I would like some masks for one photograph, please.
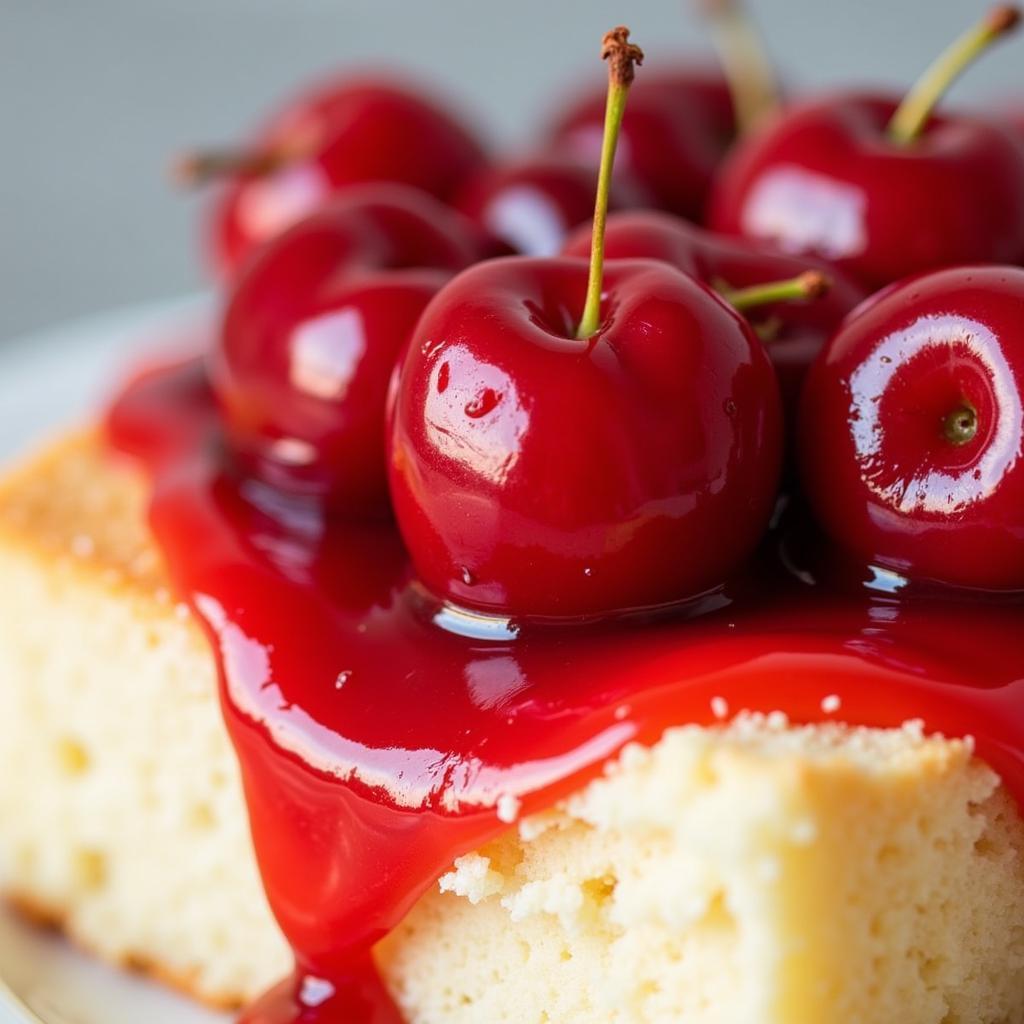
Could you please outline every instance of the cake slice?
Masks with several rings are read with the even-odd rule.
[[[912,723],[899,730],[789,726],[781,716],[742,716],[719,728],[675,727],[653,748],[628,747],[601,778],[555,809],[516,823],[488,847],[459,859],[376,952],[384,977],[411,1024],[589,1024],[692,1024],[844,1024],[898,1020],[905,1024],[1022,1024],[1024,1013],[1024,822],[996,775],[973,755],[970,742],[925,736]],[[241,1005],[285,973],[291,961],[259,886],[238,773],[220,717],[213,659],[198,628],[174,597],[145,524],[146,485],[132,465],[109,456],[97,436],[88,431],[59,441],[9,475],[0,491],[0,889],[31,912],[61,924],[75,939],[104,957],[151,971],[220,1006]]]

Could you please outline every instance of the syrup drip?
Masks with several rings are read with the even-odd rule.
[[[146,374],[128,386],[109,412],[112,445],[141,459],[153,478],[151,523],[176,585],[203,623],[218,658],[225,720],[240,761],[257,857],[271,905],[296,954],[297,972],[246,1012],[245,1024],[398,1024],[401,1018],[376,975],[370,951],[458,856],[475,849],[508,827],[496,810],[500,800],[530,815],[585,784],[628,741],[655,742],[668,726],[712,723],[723,710],[783,711],[795,722],[837,721],[886,727],[921,718],[927,730],[976,737],[978,751],[1024,798],[1024,612],[1019,604],[902,599],[857,588],[820,587],[782,566],[777,535],[770,537],[746,578],[670,616],[564,628],[483,620],[433,605],[412,580],[408,560],[392,524],[327,524],[317,510],[232,473],[201,366],[194,361]]]

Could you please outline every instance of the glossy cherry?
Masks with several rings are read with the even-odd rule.
[[[702,219],[712,175],[739,134],[749,132],[780,103],[781,91],[773,65],[741,0],[705,0],[699,6],[707,19],[720,60],[720,68],[710,68],[697,61],[677,60],[678,68],[645,75],[633,90],[628,116],[624,119],[617,179],[640,197],[636,205],[659,208],[693,219]],[[604,94],[597,91],[580,93],[554,122],[552,133],[553,143],[592,165],[597,160],[603,132]]]
[[[536,256],[552,256],[559,252],[570,230],[589,221],[593,215],[595,175],[593,167],[565,155],[547,153],[513,162],[487,167],[469,180],[456,199],[455,205],[478,224],[486,233],[506,244],[514,253]],[[639,197],[631,193],[628,186],[620,183],[610,199],[613,208],[639,204]]]
[[[777,371],[787,412],[794,412],[806,371],[824,343],[846,314],[866,296],[863,290],[843,273],[816,258],[783,254],[769,244],[715,234],[668,214],[648,210],[610,215],[605,234],[605,252],[608,259],[647,258],[663,260],[722,293],[795,277],[807,271],[821,271],[831,280],[828,292],[810,302],[788,301],[765,304],[745,313],[765,345]],[[585,228],[572,233],[563,250],[566,255],[583,256],[589,252],[590,234]]]
[[[701,218],[713,174],[736,137],[736,124],[730,87],[719,72],[700,68],[645,76],[632,88],[629,107],[623,125],[616,180],[640,197],[641,205],[661,208],[692,219]],[[556,119],[549,135],[552,146],[591,166],[596,165],[601,145],[605,104],[603,92],[588,90],[574,99]]]
[[[383,420],[386,391],[395,364],[422,309],[453,272],[469,265],[479,254],[479,237],[469,222],[426,194],[398,186],[366,186],[349,190],[263,248],[238,281],[226,310],[221,337],[210,358],[211,376],[234,452],[247,470],[289,491],[318,495],[353,514],[378,511],[386,505]]]
[[[869,287],[877,288],[912,273],[965,262],[1015,262],[1024,257],[1024,148],[1008,127],[974,117],[930,113],[940,91],[935,82],[947,84],[951,76],[947,58],[903,103],[891,96],[841,93],[799,104],[738,146],[725,164],[713,190],[708,221],[715,230],[771,241],[788,252],[817,254],[850,271]],[[988,41],[1013,27],[1016,11],[1000,9],[989,17]],[[960,41],[956,50],[962,57],[978,51]],[[977,43],[979,29],[970,38]]]
[[[378,78],[345,76],[321,84],[284,107],[240,152],[199,154],[185,163],[184,172],[195,177],[228,176],[228,186],[216,203],[210,225],[212,247],[217,268],[230,276],[253,248],[307,215],[336,191],[355,184],[390,181],[414,186],[442,199],[451,199],[467,178],[485,163],[483,148],[470,130],[419,86]]]
[[[810,370],[801,411],[801,458],[805,491],[822,526],[834,539],[866,561],[911,578],[985,589],[1024,589],[1024,269],[991,266],[949,269],[910,279],[883,292],[847,321]]]
[[[607,265],[603,320],[596,336],[579,341],[573,329],[587,289],[587,264],[582,260],[509,258],[482,264],[454,278],[425,310],[400,372],[391,443],[391,487],[398,522],[420,577],[433,592],[460,605],[511,616],[579,616],[661,604],[693,596],[723,582],[762,537],[775,499],[781,450],[779,398],[770,361],[746,322],[711,291],[662,262],[621,261]]]

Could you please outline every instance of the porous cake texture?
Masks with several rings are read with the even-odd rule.
[[[212,658],[205,638],[184,608],[172,598],[160,559],[145,527],[145,481],[129,466],[107,461],[97,438],[86,433],[60,442],[14,472],[0,488],[0,888],[35,914],[61,924],[78,942],[109,960],[150,970],[215,1005],[236,1006],[288,971],[291,956],[271,917],[254,863],[237,765],[222,723]]]
[[[379,951],[387,978],[410,1019],[420,1024],[599,1022],[727,1024],[1018,1024],[1024,1020],[1024,832],[1015,807],[991,771],[971,755],[970,743],[925,738],[913,724],[899,730],[788,727],[781,716],[745,717],[719,731],[684,726],[670,731],[654,749],[628,748],[603,778],[552,812],[531,819],[479,852],[462,858]]]
[[[600,778],[554,810],[514,823],[500,839],[457,861],[377,952],[384,976],[411,1024],[872,1024],[1024,1024],[1024,823],[1009,795],[967,742],[925,736],[913,723],[897,730],[792,727],[780,716],[745,716],[715,729],[680,726],[653,748],[628,747]],[[259,886],[236,765],[220,718],[213,659],[194,621],[172,595],[145,523],[145,483],[132,467],[108,456],[94,433],[66,438],[14,471],[0,487],[0,889],[105,958],[145,968],[216,1004],[237,1005],[285,974],[291,961]]]

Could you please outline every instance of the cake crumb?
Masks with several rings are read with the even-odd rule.
[[[710,702],[711,710],[715,717],[721,720],[727,718],[729,714],[729,705],[725,698],[718,696],[713,696]]]
[[[512,824],[517,820],[521,807],[521,800],[514,795],[505,793],[498,798],[496,805],[496,810],[499,820],[507,824]]]
[[[837,712],[840,708],[842,703],[840,697],[835,694],[831,694],[824,697],[821,702],[821,710],[827,714],[831,714]]]
[[[500,894],[504,888],[504,879],[500,874],[492,869],[490,859],[478,853],[471,853],[458,858],[454,861],[453,870],[442,875],[438,881],[440,893],[448,893],[465,898],[474,905],[491,896]]]

